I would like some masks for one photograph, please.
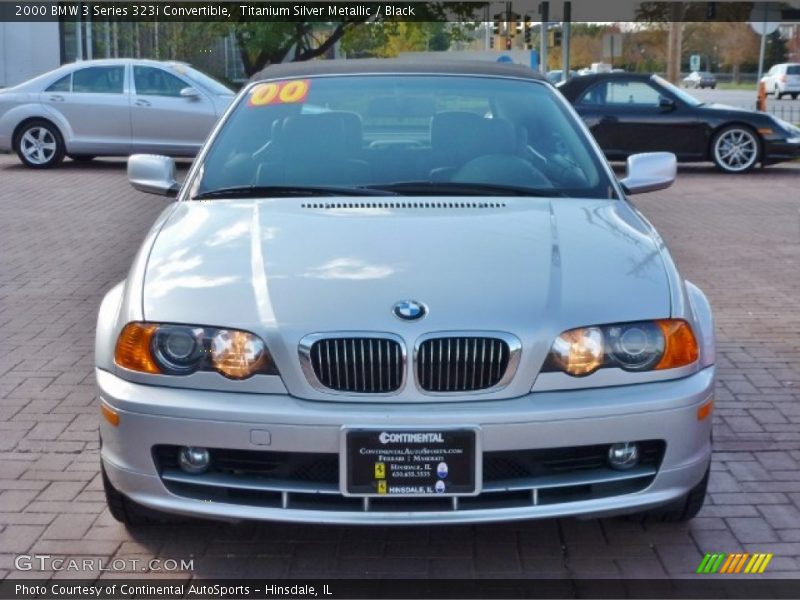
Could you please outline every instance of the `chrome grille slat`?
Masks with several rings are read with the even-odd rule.
[[[402,346],[397,340],[367,334],[348,337],[337,337],[316,339],[306,351],[309,363],[314,376],[321,387],[340,392],[367,393],[391,393],[400,389],[404,380],[405,356]]]
[[[509,367],[511,354],[508,342],[503,339],[485,336],[469,336],[461,335],[457,337],[432,337],[424,340],[417,346],[417,359],[415,367],[418,385],[423,391],[439,393],[468,392],[492,388],[502,381]]]

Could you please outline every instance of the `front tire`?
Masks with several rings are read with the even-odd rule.
[[[25,165],[31,168],[50,168],[56,166],[62,162],[65,154],[65,146],[59,130],[49,121],[37,119],[28,122],[17,133],[14,145],[18,156]]]
[[[180,518],[175,516],[150,509],[135,503],[117,490],[110,481],[102,464],[101,471],[104,491],[109,511],[115,520],[123,524],[130,529],[146,526],[180,522]]]
[[[711,147],[711,158],[719,170],[728,173],[743,173],[753,168],[759,158],[760,152],[760,140],[754,131],[745,126],[737,125],[732,125],[724,128],[715,135]]]
[[[644,512],[631,515],[629,519],[640,522],[671,523],[685,522],[694,518],[701,511],[707,493],[710,471],[710,464],[702,480],[684,496],[664,506]]]

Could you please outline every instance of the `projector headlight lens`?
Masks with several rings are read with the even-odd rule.
[[[246,331],[200,326],[132,322],[124,327],[118,339],[115,351],[115,361],[118,366],[134,371],[153,374],[176,375],[187,375],[199,371],[215,371],[226,377],[234,379],[245,379],[255,374],[278,375],[274,362],[263,340],[254,334]]]
[[[699,349],[690,325],[686,321],[675,319],[634,322],[572,329],[564,332],[555,340],[543,368],[544,372],[561,371],[576,377],[589,375],[601,368],[614,367],[629,371],[642,371],[668,369],[689,365],[699,358]]]

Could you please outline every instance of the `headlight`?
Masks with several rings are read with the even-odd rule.
[[[697,343],[689,324],[682,320],[665,319],[661,320],[626,323],[574,329],[564,332],[555,340],[542,371],[562,371],[574,376],[586,376],[603,367],[615,367],[630,371],[660,370],[688,365],[696,361],[699,354]]]
[[[231,329],[195,326],[133,322],[126,325],[120,334],[115,351],[115,361],[117,365],[135,371],[155,374],[186,375],[199,371],[215,371],[231,379],[244,379],[256,374],[278,375],[277,370],[264,342],[257,336],[249,332]]]

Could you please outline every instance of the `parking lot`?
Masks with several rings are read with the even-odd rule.
[[[104,292],[124,277],[140,241],[167,201],[133,191],[126,181],[124,160],[102,160],[87,164],[66,161],[61,169],[36,172],[23,168],[14,156],[0,156],[0,413],[0,574],[4,577],[87,576],[70,571],[15,571],[15,556],[41,554],[67,558],[139,559],[125,567],[138,574],[149,559],[193,559],[193,569],[172,573],[180,577],[691,577],[706,552],[774,552],[765,576],[800,577],[800,179],[800,162],[737,176],[718,175],[710,166],[683,167],[673,189],[635,197],[637,205],[665,237],[683,275],[703,288],[711,299],[717,320],[719,380],[714,418],[715,454],[709,497],[699,517],[688,524],[645,524],[630,520],[548,520],[485,526],[369,528],[246,523],[235,525],[204,523],[145,529],[131,535],[106,510],[98,468],[97,409],[93,384],[93,342],[96,310]]]

